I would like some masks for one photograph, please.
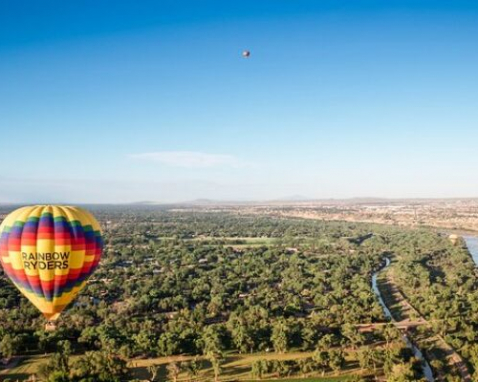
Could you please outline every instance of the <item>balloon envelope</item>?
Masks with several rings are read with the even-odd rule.
[[[103,249],[103,241],[100,226],[94,217],[88,212],[80,208],[65,206],[32,206],[21,208],[9,214],[0,226],[0,260],[5,272],[25,297],[29,299],[43,314],[49,320],[56,320],[68,304],[72,301],[85,285],[88,277],[98,265]]]

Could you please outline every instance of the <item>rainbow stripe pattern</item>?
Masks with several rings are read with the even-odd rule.
[[[68,206],[30,206],[21,208],[9,214],[0,226],[0,261],[5,272],[20,291],[26,297],[39,309],[48,320],[52,321],[56,320],[65,308],[85,286],[87,278],[91,275],[99,263],[103,249],[103,240],[100,226],[95,218],[88,212],[80,208]]]

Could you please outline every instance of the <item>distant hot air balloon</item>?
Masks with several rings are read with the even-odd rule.
[[[249,58],[250,56],[250,51],[246,50],[245,49],[242,53],[242,56],[245,58]]]
[[[77,207],[61,206],[31,206],[18,209],[7,216],[0,226],[0,259],[5,272],[22,294],[32,302],[49,321],[55,321],[64,309],[76,296],[86,284],[86,280],[98,265],[103,249],[103,241],[100,226],[94,217],[88,212]]]

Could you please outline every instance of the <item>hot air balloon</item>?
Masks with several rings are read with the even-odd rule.
[[[98,265],[103,249],[103,241],[100,226],[94,217],[88,212],[80,208],[67,206],[31,206],[18,209],[7,216],[0,226],[0,258],[4,271],[24,296],[33,303],[50,322],[57,320],[60,314],[85,286],[87,279]]]

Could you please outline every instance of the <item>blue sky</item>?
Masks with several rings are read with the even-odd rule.
[[[51,202],[88,203],[151,201],[170,202],[203,198],[237,200],[275,199],[300,194],[311,198],[384,197],[453,197],[478,196],[478,153],[478,4],[474,1],[247,0],[215,1],[5,1],[0,4],[0,202]],[[249,60],[240,57],[243,49],[252,51]]]

